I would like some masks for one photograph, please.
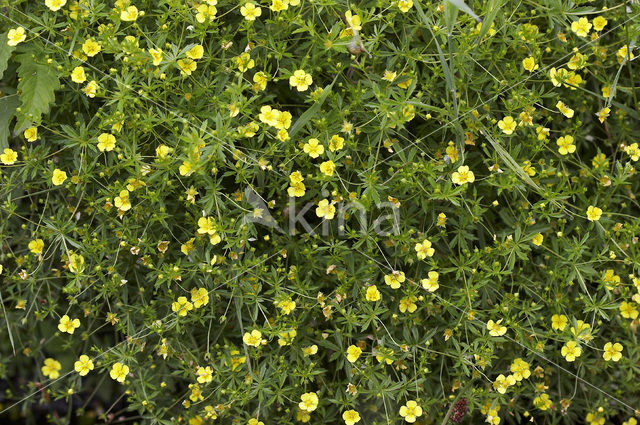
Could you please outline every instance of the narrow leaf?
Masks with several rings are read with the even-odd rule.
[[[332,83],[325,87],[322,93],[316,102],[299,117],[293,125],[289,133],[289,137],[293,138],[297,132],[303,128],[305,124],[311,120],[317,113],[326,99],[331,90],[333,85],[337,79],[337,75],[332,82]]]
[[[446,1],[454,5],[459,9],[468,14],[472,17],[479,22],[483,22],[463,0],[448,0]]]

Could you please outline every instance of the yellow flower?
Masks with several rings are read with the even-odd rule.
[[[73,69],[71,74],[71,78],[73,82],[80,84],[86,81],[86,75],[83,67],[82,66],[78,66]]]
[[[42,239],[37,239],[29,242],[28,247],[30,251],[34,254],[38,254],[42,253],[44,247],[44,243]]]
[[[590,328],[590,325],[581,320],[577,320],[576,325],[571,327],[571,333],[580,340],[588,341],[592,339]]]
[[[304,179],[300,171],[294,171],[296,172],[292,172],[289,177],[290,179],[291,184],[296,184],[301,183]]]
[[[81,273],[84,269],[84,257],[81,255],[74,253],[70,255],[69,260],[69,271],[73,272],[74,273]]]
[[[91,98],[94,98],[99,87],[96,81],[92,80],[82,89],[87,96]],[[114,123],[114,127],[111,128],[115,128],[115,124]]]
[[[109,133],[101,133],[98,137],[98,143],[97,148],[102,152],[107,151],[111,151],[114,149],[116,142],[115,136]]]
[[[608,290],[612,290],[617,286],[620,284],[621,280],[620,276],[616,275],[613,269],[607,269],[604,274],[603,277],[603,282]]]
[[[45,4],[49,9],[53,11],[57,11],[61,8],[66,4],[67,0],[45,0]]]
[[[430,271],[428,274],[428,278],[422,279],[421,280],[422,287],[429,292],[435,292],[439,287],[438,278],[439,280],[439,273],[435,271]]]
[[[288,195],[291,197],[302,197],[306,193],[306,189],[305,185],[301,182],[299,183],[292,183],[292,184],[288,189]]]
[[[503,132],[504,133],[508,135],[512,134],[515,129],[517,125],[516,121],[510,116],[505,116],[502,120],[498,121],[498,126]]]
[[[639,144],[637,143],[632,143],[632,144],[626,147],[625,151],[630,157],[634,162],[639,160],[640,158],[640,151]]]
[[[203,384],[212,382],[212,375],[213,371],[211,367],[207,366],[208,367],[198,367],[196,371],[197,378],[197,382]]]
[[[303,70],[296,70],[293,74],[289,79],[289,82],[291,86],[296,88],[299,92],[306,91],[313,81],[312,76]]]
[[[562,101],[558,101],[556,105],[556,106],[560,112],[568,118],[572,118],[574,115],[574,110],[565,105]]]
[[[58,328],[61,332],[65,332],[70,334],[74,334],[76,328],[80,327],[80,320],[76,318],[77,319],[72,319],[66,314],[61,317],[59,321]]]
[[[633,304],[634,303],[623,301],[619,307],[620,312],[622,317],[625,318],[629,319],[634,320],[638,317],[639,313],[638,311]]]
[[[197,63],[193,60],[189,58],[185,58],[187,59],[179,59],[177,62],[179,68],[181,73],[181,75],[187,75],[187,76],[191,75],[193,71],[197,70]]]
[[[470,171],[468,166],[460,166],[457,171],[453,173],[451,178],[453,183],[459,185],[463,185],[467,183],[473,183],[475,180],[475,176],[473,172],[474,171]]]
[[[578,346],[576,341],[568,341],[561,349],[561,353],[565,358],[568,362],[573,362],[576,358],[580,356],[582,351],[580,347]]]
[[[206,305],[209,303],[209,298],[208,291],[204,288],[192,288],[190,294],[191,292],[191,301],[196,309]]]
[[[287,129],[291,126],[292,116],[290,112],[286,111],[277,111],[277,115],[276,120],[274,126],[279,129]]]
[[[457,149],[455,145],[451,140],[445,150],[446,154],[448,155],[451,160],[451,162],[455,162],[459,159],[459,154]]]
[[[524,59],[523,58],[522,64],[524,69],[530,72],[534,72],[533,71],[538,69],[540,65],[536,64],[534,57],[528,57]]]
[[[547,410],[552,407],[553,402],[549,399],[549,395],[545,393],[544,393],[534,398],[533,403],[535,407],[543,411]]]
[[[251,346],[256,347],[260,346],[262,342],[262,335],[260,331],[258,330],[254,330],[250,332],[252,333],[246,332],[244,333],[243,338],[243,342],[247,345]]]
[[[126,377],[129,372],[129,367],[118,362],[117,362],[115,363],[114,363],[110,372],[110,377],[118,382],[122,383],[125,381]]]
[[[399,412],[400,416],[404,418],[406,422],[410,423],[414,423],[418,417],[422,416],[423,412],[422,407],[418,406],[416,401],[410,399],[405,405],[400,407]]]
[[[264,422],[260,421],[259,420],[255,418],[251,418],[247,423],[247,425],[264,425]]]
[[[589,23],[588,19],[584,17],[580,17],[577,21],[572,22],[571,26],[571,30],[579,36],[582,37],[586,37],[592,27],[592,23]]]
[[[129,195],[129,191],[127,190],[122,190],[117,197],[114,198],[114,204],[119,210],[123,211],[127,211],[131,209],[131,205]]]
[[[204,49],[202,45],[198,44],[189,49],[189,50],[185,53],[188,58],[196,60],[202,58],[204,53]]]
[[[564,315],[563,314],[557,315],[559,314],[554,314],[551,319],[552,324],[552,328],[555,330],[563,331],[565,329],[568,322],[568,318]]]
[[[288,9],[289,4],[289,0],[272,0],[272,4],[269,8],[274,11],[277,12]]]
[[[87,39],[82,45],[82,49],[85,54],[89,57],[92,57],[96,55],[101,51],[101,47],[100,43],[97,42],[92,39]]]
[[[180,175],[185,176],[187,176],[193,173],[193,164],[189,161],[184,161],[179,167],[179,171]]]
[[[440,227],[445,227],[446,225],[446,223],[447,217],[445,213],[439,213],[436,225]]]
[[[214,5],[210,5],[202,4],[197,7],[196,21],[200,23],[207,21],[211,22],[215,17],[217,13],[217,9]]]
[[[393,289],[398,289],[405,280],[405,276],[404,272],[400,271],[393,271],[392,273],[384,276],[384,279],[385,283]]]
[[[595,31],[602,31],[607,24],[608,23],[607,19],[606,19],[601,16],[599,16],[593,19],[593,26]]]
[[[538,246],[542,245],[543,241],[543,236],[540,232],[533,237],[532,242],[534,245]]]
[[[623,346],[619,343],[615,343],[607,342],[604,346],[604,350],[603,357],[605,361],[611,361],[618,362],[622,357]]]
[[[357,360],[360,356],[362,352],[362,350],[358,347],[354,345],[350,345],[346,350],[347,354],[347,360],[352,363],[356,362]]]
[[[157,66],[162,62],[163,58],[163,52],[161,49],[149,48],[148,51],[152,58],[154,67],[155,66]]]
[[[296,414],[296,418],[299,422],[306,423],[310,421],[310,413],[299,408],[298,407]]]
[[[197,234],[205,234],[212,235],[216,234],[217,226],[214,219],[211,217],[200,217],[198,221],[198,225]]]
[[[94,364],[92,360],[88,356],[83,354],[79,358],[74,364],[74,370],[79,373],[80,376],[84,376],[88,374],[92,370],[94,369]]]
[[[609,115],[610,111],[610,109],[609,107],[605,107],[601,109],[596,115],[601,123],[603,123]]]
[[[559,138],[556,142],[557,146],[559,147],[558,151],[561,155],[565,155],[576,152],[576,146],[573,144],[574,140],[573,136],[567,135],[568,136],[563,136]]]
[[[319,168],[322,173],[328,176],[332,176],[335,170],[335,164],[330,160],[324,162],[320,164]]]
[[[511,371],[515,380],[519,382],[530,377],[531,373],[529,367],[530,367],[529,363],[525,362],[522,358],[515,358],[510,367],[510,371]]]
[[[348,410],[344,412],[343,411],[342,417],[346,425],[353,425],[361,420],[361,418],[358,412],[354,410]]]
[[[183,296],[178,297],[177,301],[173,302],[171,306],[173,312],[177,312],[178,316],[186,316],[188,312],[193,309],[193,304],[187,300],[187,298]]]
[[[251,58],[249,53],[245,52],[240,55],[234,58],[235,61],[238,68],[240,72],[245,72],[249,69],[252,69],[255,65],[255,61]]]
[[[335,214],[336,210],[335,206],[328,201],[327,199],[323,199],[318,203],[318,207],[316,209],[316,215],[321,218],[325,218],[325,219],[329,220],[333,219]]]
[[[254,74],[253,79],[254,84],[253,89],[256,91],[265,90],[268,81],[268,77],[267,74],[262,71],[261,71]]]
[[[17,152],[16,152],[9,148],[5,148],[2,154],[0,154],[0,162],[1,162],[5,165],[11,165],[15,163],[17,159],[18,155]]]
[[[319,401],[316,392],[309,392],[301,395],[301,400],[298,405],[299,409],[307,412],[311,412],[316,410]]]
[[[536,126],[537,139],[541,141],[544,140],[546,140],[550,133],[550,129],[545,127],[539,126],[537,128]]]
[[[125,9],[121,11],[120,15],[120,19],[123,21],[128,22],[136,21],[139,15],[139,12],[136,6],[130,5],[132,6],[129,6]]]
[[[258,117],[260,121],[269,125],[273,126],[277,125],[280,112],[276,109],[272,109],[270,105],[263,105],[260,109],[260,113]]]
[[[38,138],[38,128],[36,127],[29,127],[31,128],[27,128],[24,132],[23,135],[28,142],[33,142],[37,140]]]
[[[397,74],[395,71],[385,70],[384,74],[382,78],[383,79],[390,82],[393,82],[397,76]]]
[[[500,336],[505,335],[507,331],[506,327],[501,325],[501,323],[503,319],[501,319],[496,322],[495,323],[492,319],[488,321],[486,327],[489,332],[491,336]]]
[[[26,39],[26,33],[23,27],[20,26],[14,29],[10,29],[7,34],[7,45],[12,47],[17,45],[22,42]]]
[[[587,57],[578,52],[576,52],[570,59],[567,65],[571,70],[581,69],[585,66],[587,65]]]
[[[244,18],[248,21],[254,21],[257,17],[261,16],[262,11],[260,7],[257,7],[253,2],[248,2],[240,8],[240,12]]]
[[[308,356],[316,354],[318,352],[318,348],[316,344],[310,346],[302,348],[303,354],[306,356]]]
[[[281,309],[281,312],[286,315],[289,315],[296,307],[296,302],[289,298],[287,299],[286,299],[276,303],[276,306]]]
[[[505,394],[509,386],[515,385],[516,381],[513,375],[509,375],[505,377],[503,374],[500,374],[493,383],[493,387],[497,392],[501,394]]]
[[[361,24],[361,18],[356,14],[354,14],[349,10],[345,12],[345,19],[347,23],[352,30],[358,31],[362,29]]]
[[[420,243],[417,243],[414,248],[417,254],[417,259],[422,260],[427,257],[431,257],[435,254],[435,250],[436,249],[432,248],[432,244],[427,238]]]
[[[597,221],[601,218],[602,214],[602,210],[598,207],[597,207],[590,205],[587,210],[587,219],[590,221]]]
[[[317,138],[312,138],[307,141],[303,146],[303,151],[308,154],[312,158],[316,158],[324,153],[324,147]]]
[[[397,5],[400,11],[404,13],[408,12],[409,10],[413,5],[413,1],[411,0],[398,0]]]
[[[366,292],[365,297],[367,301],[374,302],[380,300],[381,296],[380,292],[377,288],[376,285],[372,285],[367,288]]]
[[[616,54],[617,60],[620,64],[621,63],[625,60],[629,61],[634,59],[635,55],[629,50],[629,46],[628,45],[624,45],[618,50]]]
[[[416,312],[417,306],[415,302],[418,298],[412,295],[401,299],[400,302],[399,306],[399,310],[402,314],[408,311],[410,313]]]
[[[329,150],[333,152],[334,152],[343,148],[344,146],[344,138],[341,137],[337,135],[332,135],[332,136],[329,141]]]
[[[44,360],[44,364],[41,368],[42,374],[47,377],[51,379],[55,379],[60,376],[59,372],[61,369],[61,364],[53,358],[47,358]]]

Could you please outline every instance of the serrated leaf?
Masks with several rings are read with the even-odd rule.
[[[6,33],[0,34],[0,80],[2,79],[4,72],[7,68],[9,59],[15,47],[7,45],[7,40],[8,40],[7,36],[8,32],[4,32]]]
[[[55,92],[60,86],[57,71],[50,65],[36,63],[32,57],[31,52],[17,56],[16,59],[20,64],[17,71],[21,80],[18,85],[21,103],[18,115],[18,120],[13,133],[20,133],[31,126],[40,122],[41,115],[48,112],[51,104],[55,99]]]
[[[7,141],[10,134],[9,125],[20,102],[18,96],[15,94],[0,97],[0,151],[9,146]]]

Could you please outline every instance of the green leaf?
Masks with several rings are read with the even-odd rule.
[[[325,87],[322,93],[316,102],[299,117],[293,125],[289,133],[289,137],[293,138],[297,132],[303,128],[305,124],[311,120],[314,117],[321,107],[331,90],[333,85],[337,79],[337,74],[332,83]]]
[[[450,3],[455,6],[459,9],[468,14],[472,17],[479,22],[483,22],[463,0],[447,0],[448,3]]]
[[[502,0],[490,0],[487,5],[488,12],[486,14],[477,38],[478,45],[487,33],[488,33],[499,10],[501,10],[502,4]]]
[[[9,125],[19,104],[19,97],[15,94],[0,97],[0,150],[8,147],[8,139],[10,134]]]
[[[448,1],[444,3],[444,10],[445,20],[447,27],[448,31],[448,35],[451,36],[459,12],[459,8],[455,6],[452,2]]]
[[[53,66],[45,64],[36,63],[31,53],[27,53],[15,57],[20,64],[18,68],[18,75],[21,79],[18,85],[21,103],[18,115],[18,121],[14,129],[14,133],[19,133],[35,124],[39,123],[41,115],[48,112],[50,105],[55,99],[55,90],[60,87],[57,72]]]
[[[8,32],[4,32],[6,33],[0,34],[0,80],[1,80],[4,72],[7,68],[10,57],[15,47],[7,45],[7,40],[8,40],[7,36]]]

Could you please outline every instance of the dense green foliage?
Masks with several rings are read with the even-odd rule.
[[[169,424],[412,423],[615,423],[633,425],[640,406],[638,316],[640,300],[640,207],[638,203],[640,143],[638,40],[640,9],[637,3],[576,0],[396,1],[278,0],[248,1],[116,0],[0,0],[0,380],[0,415],[36,423],[42,410],[52,423],[67,423],[75,415],[113,421],[126,411],[131,422]]]

